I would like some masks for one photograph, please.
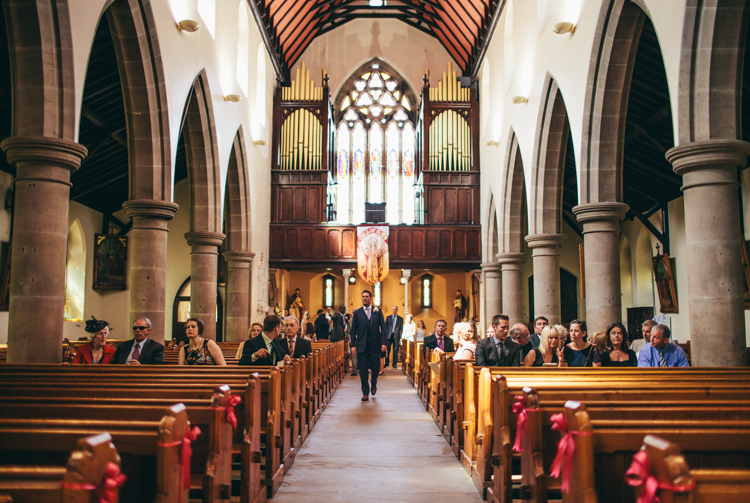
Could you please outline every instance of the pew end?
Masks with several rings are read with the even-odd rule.
[[[594,475],[594,466],[593,429],[585,405],[577,401],[569,400],[565,405],[563,413],[575,443],[575,454],[572,459],[570,468],[570,482],[569,491],[563,491],[563,503],[597,503],[596,483]],[[565,466],[561,475],[565,476]]]

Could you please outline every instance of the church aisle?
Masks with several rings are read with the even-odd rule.
[[[379,380],[377,395],[362,403],[359,377],[347,376],[336,392],[317,425],[302,447],[273,501],[279,503],[351,502],[358,501],[370,503],[402,501],[412,503],[463,503],[482,501],[469,477],[453,454],[401,371],[389,368]]]

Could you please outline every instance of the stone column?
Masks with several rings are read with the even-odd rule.
[[[738,193],[737,166],[744,168],[750,151],[750,143],[736,140],[711,140],[688,143],[671,149],[665,154],[676,174],[683,177],[687,263],[691,354],[693,366],[746,366],[746,344],[743,294],[741,248],[744,238],[740,233],[739,215],[741,210]],[[716,326],[721,326],[721,344],[716,341]],[[685,334],[672,334],[683,341]]]
[[[404,304],[405,302],[404,316],[410,314],[409,307],[409,282],[411,274],[411,270],[402,269],[402,275],[405,279],[405,285],[404,283],[405,293],[405,297]]]
[[[502,301],[501,306],[505,313],[509,318],[511,327],[517,323],[527,323],[523,315],[523,266],[528,256],[524,253],[506,253],[497,255],[497,262],[502,266],[501,279],[502,283],[501,287]],[[493,316],[498,313],[487,312],[487,324],[491,323]]]
[[[5,139],[0,146],[6,154],[7,161],[16,168],[14,210],[14,227],[12,239],[11,264],[12,277],[9,295],[8,350],[7,363],[60,363],[62,355],[61,348],[63,336],[69,203],[71,173],[78,169],[87,152],[86,148],[75,142],[56,138],[15,136]]]
[[[529,312],[529,318],[534,318],[541,315],[546,317],[550,324],[561,324],[560,265],[559,267],[560,248],[567,237],[562,234],[536,234],[525,237],[526,241],[532,251],[534,286],[534,312]]]
[[[502,264],[498,262],[481,263],[482,270],[484,274],[484,287],[485,309],[488,325],[494,315],[502,313],[503,307],[503,302],[502,294],[503,290],[501,268],[502,270]]]
[[[344,294],[345,298],[344,303],[348,313],[349,307],[348,293],[349,291],[349,280],[351,273],[351,269],[343,269],[344,285]]]
[[[591,335],[597,331],[606,331],[607,326],[614,321],[622,321],[620,269],[620,235],[619,224],[629,209],[628,204],[613,202],[603,202],[580,205],[573,208],[573,212],[583,226],[584,242],[584,271],[586,291],[586,319],[588,331]]]
[[[168,221],[172,219],[178,208],[177,204],[156,200],[130,200],[123,204],[127,214],[132,220],[132,226],[129,236],[129,258],[130,322],[145,316],[152,322],[152,330],[149,337],[161,343],[165,340],[166,312],[166,282]]]
[[[185,234],[186,241],[191,248],[191,316],[202,320],[205,326],[203,337],[209,339],[216,340],[216,308],[217,286],[218,248],[224,240],[224,234],[205,231],[193,231]]]
[[[250,296],[252,263],[255,253],[247,251],[227,251],[222,254],[227,263],[226,302],[225,301],[226,322],[225,333],[227,342],[240,342],[246,340],[250,321]]]

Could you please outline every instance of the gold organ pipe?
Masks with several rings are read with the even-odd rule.
[[[306,110],[305,113],[305,129],[304,133],[305,137],[305,169],[311,169],[311,146],[312,142],[311,135],[311,129],[312,125],[311,120],[311,113]]]

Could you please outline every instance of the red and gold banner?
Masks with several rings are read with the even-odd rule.
[[[389,274],[389,250],[388,245],[389,227],[382,225],[361,225],[357,227],[357,264],[360,277],[366,282],[372,285],[379,283]]]

